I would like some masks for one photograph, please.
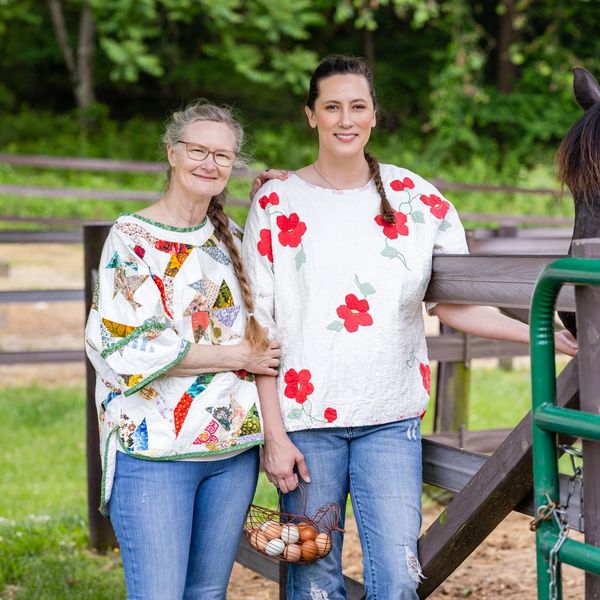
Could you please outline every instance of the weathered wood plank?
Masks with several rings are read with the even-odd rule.
[[[426,598],[448,577],[514,507],[518,506],[532,489],[531,448],[531,413],[528,413],[497,450],[422,536],[419,541],[419,555],[426,578],[419,588],[419,598]],[[578,400],[577,359],[570,362],[557,381],[557,402],[562,406],[575,404]]]
[[[425,295],[425,301],[464,304],[476,304],[525,309],[529,308],[530,300],[537,277],[545,265],[559,257],[558,256],[438,255],[433,257],[433,268],[431,281]],[[575,311],[573,286],[566,286],[559,296],[557,305],[560,310]]]

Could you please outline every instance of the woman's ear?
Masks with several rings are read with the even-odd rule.
[[[315,117],[314,111],[312,110],[307,106],[304,107],[304,108],[309,124],[311,128],[316,128],[317,125]]]
[[[169,163],[171,167],[175,167],[175,159],[173,146],[169,143],[167,146],[167,156]]]

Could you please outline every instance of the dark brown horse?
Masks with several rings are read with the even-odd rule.
[[[562,141],[557,156],[558,177],[561,183],[570,189],[575,203],[575,219],[572,240],[600,237],[600,86],[595,78],[584,68],[574,67],[574,91],[576,100],[585,113],[573,126]],[[559,316],[567,329],[576,337],[576,326],[575,313],[560,312]]]

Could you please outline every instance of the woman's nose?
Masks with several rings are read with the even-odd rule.
[[[349,110],[342,109],[340,112],[339,120],[340,126],[346,127],[350,127],[352,124],[351,114]]]

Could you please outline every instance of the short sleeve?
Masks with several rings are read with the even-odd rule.
[[[126,236],[113,227],[104,246],[98,271],[96,289],[86,327],[86,351],[97,372],[122,389],[125,396],[133,394],[180,362],[189,350],[190,342],[179,336],[164,306],[159,279],[153,277],[149,267],[143,259],[145,253],[131,243]]]
[[[447,210],[439,222],[433,245],[433,254],[468,254],[468,249],[465,232],[455,207],[451,203],[442,198],[442,203],[447,203]],[[431,315],[431,311],[438,303],[436,302],[425,302],[426,312]],[[441,204],[442,208],[439,210],[443,210],[443,204]]]
[[[269,183],[258,191],[252,203],[244,231],[242,246],[242,257],[248,276],[253,295],[255,317],[262,326],[268,328],[270,339],[276,338],[277,327],[274,318],[274,263],[272,243],[272,234],[270,226],[270,218],[268,210],[270,200],[277,196],[276,192],[265,192],[265,188],[269,190]]]

